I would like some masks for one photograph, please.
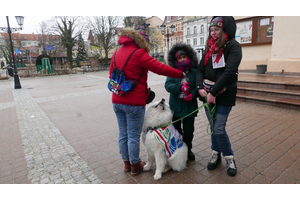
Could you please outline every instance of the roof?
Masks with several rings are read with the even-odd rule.
[[[174,22],[177,21],[185,19],[184,18],[184,16],[180,16],[181,18],[182,19],[178,19],[179,16],[171,16],[171,17],[170,21],[167,22],[167,17],[169,16],[165,16],[164,23],[168,23]]]
[[[37,41],[42,40],[42,35],[40,34],[24,34],[16,33],[12,33],[11,36],[12,36],[12,40],[19,40],[21,39],[22,41],[27,40],[33,40]],[[58,35],[44,35],[44,37],[55,38],[59,38],[62,36]],[[0,34],[4,37],[7,37],[8,39],[8,33],[3,32]]]
[[[89,31],[88,40],[93,40],[94,38],[94,37],[91,30]]]

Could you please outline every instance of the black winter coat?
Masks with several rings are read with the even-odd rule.
[[[196,81],[197,89],[204,89],[203,83],[203,79],[208,79],[215,82],[215,84],[210,90],[211,94],[216,97],[216,105],[234,106],[236,101],[237,86],[238,74],[238,68],[242,58],[242,53],[241,46],[235,39],[236,25],[233,17],[223,16],[224,22],[224,30],[228,36],[228,41],[223,52],[225,61],[225,67],[216,69],[213,69],[212,58],[208,61],[206,66],[204,66],[204,60],[205,56],[203,56],[197,70]],[[225,87],[227,87],[226,91],[218,96],[216,95]],[[202,97],[198,98],[203,102],[207,101]]]

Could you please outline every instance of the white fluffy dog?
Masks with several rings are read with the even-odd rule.
[[[157,101],[149,105],[146,110],[143,128],[142,136],[142,140],[147,152],[147,162],[144,167],[144,171],[149,171],[155,161],[156,167],[156,172],[155,170],[154,180],[157,180],[161,178],[163,173],[167,172],[171,167],[175,171],[179,171],[183,170],[186,166],[187,158],[187,151],[188,153],[187,145],[183,142],[181,142],[181,147],[176,149],[170,157],[164,153],[162,144],[158,142],[154,133],[153,128],[161,126],[169,123],[172,121],[173,113],[170,108],[168,102],[167,104],[163,98],[161,101]],[[173,125],[169,125],[173,127]]]

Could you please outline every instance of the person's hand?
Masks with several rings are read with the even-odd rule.
[[[215,98],[212,94],[211,96],[211,93],[208,93],[207,98],[207,103],[208,105],[213,104],[215,104]]]
[[[190,93],[190,87],[187,85],[189,85],[188,81],[187,83],[182,84],[181,88],[179,89],[187,95]]]
[[[199,89],[198,92],[200,96],[206,98],[204,97],[208,94],[207,93],[205,89]]]
[[[183,100],[188,101],[192,100],[192,96],[193,98],[192,93],[188,95],[184,98],[183,99]]]

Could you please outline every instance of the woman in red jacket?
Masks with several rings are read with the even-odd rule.
[[[123,46],[115,52],[111,60],[109,76],[110,77],[115,64],[118,69],[121,69],[124,65],[127,59],[134,50],[136,50],[131,57],[124,68],[123,71],[127,80],[137,82],[140,76],[141,77],[135,89],[129,93],[119,96],[112,92],[112,98],[113,108],[117,118],[119,129],[119,136],[118,140],[120,153],[125,165],[124,171],[128,172],[130,171],[133,176],[143,171],[144,163],[141,163],[139,155],[140,149],[140,136],[144,119],[146,101],[149,95],[149,92],[147,84],[147,76],[148,70],[157,74],[175,78],[179,78],[186,75],[181,71],[173,68],[161,63],[153,58],[149,54],[150,50],[149,45],[149,38],[143,26],[137,26],[136,30],[131,28],[126,28],[121,32],[118,43]]]

